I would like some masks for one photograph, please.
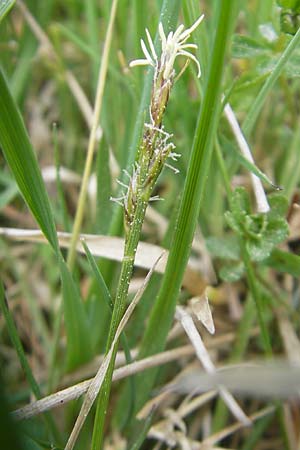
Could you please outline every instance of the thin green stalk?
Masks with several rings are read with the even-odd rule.
[[[224,185],[228,200],[229,202],[231,197],[232,193],[230,181],[223,156],[218,138],[216,138],[215,143],[215,145],[217,160],[221,173],[222,173]]]
[[[125,310],[128,293],[129,285],[133,269],[136,250],[139,240],[142,225],[144,218],[147,203],[143,201],[140,201],[137,208],[137,214],[132,226],[132,231],[126,241],[123,261],[117,291],[106,348],[106,352],[109,350],[113,340],[120,321]],[[110,366],[99,395],[96,413],[92,444],[91,448],[94,450],[101,448],[103,437],[103,432],[106,413],[111,387],[112,375],[114,367],[114,363],[118,347],[119,346],[115,345]]]
[[[162,285],[155,304],[143,339],[139,356],[141,358],[156,353],[164,348],[167,334],[171,324],[179,291],[188,259],[199,212],[206,179],[210,163],[213,141],[217,127],[221,104],[221,82],[227,46],[230,40],[236,1],[222,1],[220,5],[217,29],[205,91],[199,116],[189,165],[178,217],[177,225],[171,246],[166,270]],[[137,397],[140,407],[148,396],[156,375],[156,370],[143,375],[143,379],[139,380]]]
[[[249,137],[264,103],[267,96],[282,72],[285,65],[288,61],[292,53],[299,44],[300,40],[300,27],[297,32],[288,45],[282,54],[272,72],[268,78],[257,96],[253,102],[249,111],[246,117],[243,122],[242,129],[246,137]]]
[[[76,253],[76,247],[81,228],[86,202],[86,198],[89,179],[91,171],[94,153],[97,141],[97,133],[102,105],[104,89],[108,65],[108,61],[112,38],[114,22],[117,8],[118,0],[113,0],[108,27],[103,48],[103,52],[99,74],[96,94],[96,98],[93,117],[93,121],[90,134],[86,160],[79,197],[73,228],[67,262],[68,267],[72,270],[74,266]]]
[[[264,314],[264,307],[262,303],[261,296],[258,289],[256,281],[254,272],[250,258],[244,242],[241,240],[242,255],[246,270],[247,279],[252,296],[255,303],[258,316],[259,323],[262,335],[263,345],[264,343],[264,349],[267,356],[272,357],[273,351],[272,353],[272,348],[268,331],[265,321]]]

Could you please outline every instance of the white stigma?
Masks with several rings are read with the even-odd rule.
[[[177,56],[182,56],[195,62],[198,70],[198,77],[201,77],[201,71],[200,64],[195,55],[190,52],[189,49],[197,49],[197,44],[185,44],[186,40],[190,37],[191,33],[199,26],[205,15],[201,15],[191,27],[185,30],[184,29],[184,25],[180,24],[175,32],[170,32],[166,37],[162,23],[159,23],[158,30],[161,41],[161,52],[160,61],[158,59],[152,39],[148,30],[146,28],[146,34],[150,51],[147,48],[145,42],[141,39],[141,46],[145,59],[139,59],[131,61],[129,65],[131,67],[142,65],[149,65],[156,68],[156,70],[162,72],[164,80],[169,80],[174,74],[174,63]]]

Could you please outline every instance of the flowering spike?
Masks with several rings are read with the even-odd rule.
[[[184,30],[184,24],[179,25],[179,26],[175,32],[172,31],[166,36],[162,23],[159,23],[158,30],[161,41],[161,57],[158,59],[154,46],[153,41],[147,28],[146,30],[146,34],[150,51],[146,48],[145,42],[141,39],[141,47],[146,59],[141,59],[135,60],[130,63],[130,68],[139,65],[149,65],[156,68],[156,76],[158,81],[161,82],[161,76],[166,83],[174,83],[174,65],[176,57],[180,55],[195,62],[198,70],[198,78],[201,74],[201,71],[199,62],[194,55],[186,49],[197,49],[197,44],[185,44],[186,40],[190,37],[191,33],[199,26],[205,15],[201,15],[190,28]]]

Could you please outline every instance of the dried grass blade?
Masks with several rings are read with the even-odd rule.
[[[80,237],[84,239],[90,250],[93,256],[105,258],[121,262],[123,257],[124,239],[117,237],[99,235],[81,234]],[[161,253],[164,252],[164,256],[159,261],[154,270],[159,273],[164,273],[168,256],[168,252],[159,246],[140,241],[137,251],[135,261],[136,266],[149,270],[153,265]],[[38,230],[33,230],[9,228],[0,228],[0,236],[4,236],[12,240],[42,243],[46,241],[42,233]],[[184,277],[183,284],[192,295],[201,295],[204,291],[206,287],[206,280],[188,264]],[[69,248],[71,233],[57,232],[60,247],[65,248]],[[78,242],[77,247],[78,252],[86,254],[81,242]]]
[[[214,374],[216,370],[211,360],[208,352],[205,347],[201,337],[195,325],[191,316],[181,307],[176,307],[176,317],[180,322],[191,342],[195,349],[197,357],[201,362],[206,371],[211,374]],[[226,404],[231,411],[234,416],[242,423],[247,426],[248,426],[252,423],[240,407],[229,391],[223,386],[218,386],[219,393]]]

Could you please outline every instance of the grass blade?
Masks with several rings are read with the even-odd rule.
[[[70,370],[83,363],[91,359],[93,352],[90,336],[90,331],[88,323],[87,316],[76,285],[69,270],[64,260],[60,257],[60,270],[61,274],[64,308],[64,314],[67,337],[67,360],[66,367]]]
[[[281,74],[283,69],[285,65],[288,61],[291,55],[300,42],[300,27],[297,32],[288,45],[282,54],[273,70],[268,78],[257,96],[253,102],[251,107],[243,123],[242,128],[244,133],[246,137],[249,137],[254,126],[268,94]]]
[[[0,22],[2,21],[14,5],[15,4],[15,0],[0,0]]]
[[[141,346],[140,357],[152,354],[162,349],[173,317],[177,298],[182,281],[183,275],[188,258],[195,228],[199,213],[201,199],[203,194],[206,176],[210,163],[212,148],[212,143],[216,130],[221,104],[220,100],[221,88],[221,82],[226,50],[231,34],[231,28],[235,7],[234,2],[221,2],[216,36],[203,101],[198,120],[194,142],[182,199],[179,212],[177,226],[173,239],[163,282],[151,315],[149,323]],[[145,376],[139,385],[138,394],[140,406],[147,396],[154,380],[155,375],[153,371]]]
[[[56,233],[55,225],[48,196],[37,161],[21,116],[11,95],[2,71],[0,69],[0,109],[1,113],[0,130],[0,144],[8,164],[16,180],[20,190],[27,204],[38,223],[45,236],[55,251],[58,252],[58,243]]]

